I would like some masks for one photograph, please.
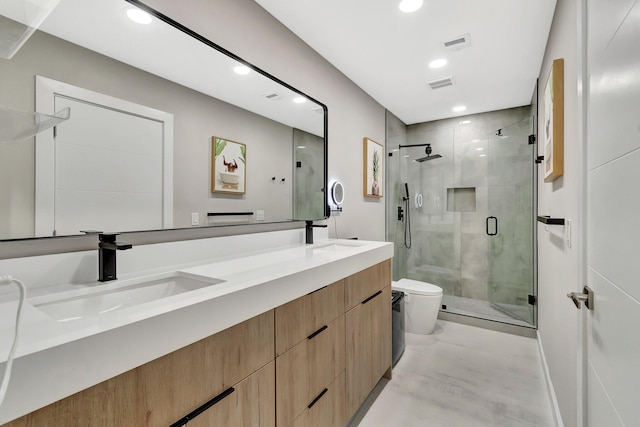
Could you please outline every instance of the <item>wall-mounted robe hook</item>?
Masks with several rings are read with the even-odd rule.
[[[272,178],[272,182],[275,182],[276,178],[275,176],[273,177]]]
[[[284,183],[285,182],[285,178],[282,178],[281,181],[282,182]]]

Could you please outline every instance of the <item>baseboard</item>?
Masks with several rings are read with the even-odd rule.
[[[546,386],[553,414],[555,425],[558,427],[564,427],[557,399],[551,378],[549,369],[544,352],[541,338],[539,332],[536,332],[538,348],[542,363]]]

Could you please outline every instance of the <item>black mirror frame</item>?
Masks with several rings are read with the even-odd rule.
[[[326,105],[256,66],[252,64],[208,39],[149,6],[139,0],[124,0],[137,7],[153,16],[212,48],[246,66],[258,73],[270,79],[292,91],[314,102],[322,107],[323,111],[324,121],[323,125],[324,131],[324,175],[323,179],[324,207],[324,218],[308,218],[313,220],[326,219],[330,217],[329,195],[327,190],[328,184],[328,109]],[[293,220],[308,220],[305,218],[297,218]]]

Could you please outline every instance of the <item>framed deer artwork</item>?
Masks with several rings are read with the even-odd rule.
[[[245,194],[246,190],[246,145],[241,143],[214,136],[212,138],[212,157],[211,180],[211,193]]]

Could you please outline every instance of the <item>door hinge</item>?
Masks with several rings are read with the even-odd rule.
[[[532,145],[536,143],[536,138],[535,134],[532,134],[528,136],[528,144],[531,145]]]
[[[537,158],[533,161],[537,164],[541,164],[544,160],[544,156],[537,156]]]
[[[531,305],[536,305],[537,303],[537,297],[534,295],[528,295],[528,304]]]
[[[54,126],[53,129],[53,137],[56,138],[57,138],[57,126]]]

